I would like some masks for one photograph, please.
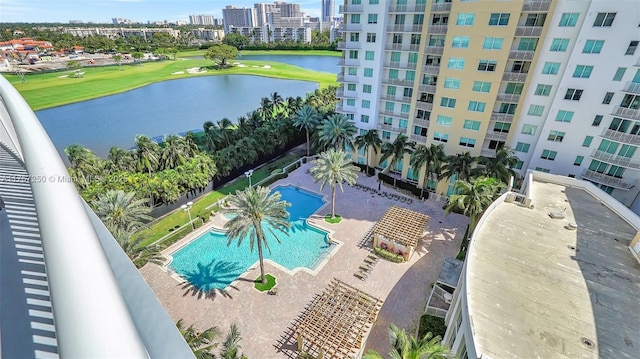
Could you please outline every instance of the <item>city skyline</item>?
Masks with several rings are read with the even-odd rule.
[[[65,0],[54,2],[47,0],[33,0],[27,3],[15,0],[3,0],[0,4],[0,23],[41,23],[45,22],[58,23],[67,23],[72,20],[76,21],[100,23],[111,23],[111,18],[121,18],[143,23],[159,21],[189,21],[189,15],[211,15],[215,18],[222,18],[222,9],[228,5],[240,7],[251,7],[258,2],[272,3],[273,1],[239,0],[224,1],[220,0],[209,1],[199,0],[184,0],[180,2],[176,2],[169,0],[101,0],[93,2],[91,7],[86,7],[86,2],[78,0]],[[286,1],[287,3],[299,3],[305,15],[315,17],[321,16],[321,0]]]

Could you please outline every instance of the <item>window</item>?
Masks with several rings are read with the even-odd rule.
[[[560,63],[552,62],[545,62],[543,67],[542,74],[546,74],[555,75],[559,72]]]
[[[470,111],[477,112],[484,112],[486,106],[486,102],[470,101],[468,106],[468,110]]]
[[[409,70],[407,70],[405,74],[405,80],[413,81],[415,78],[415,71]]]
[[[444,142],[444,143],[448,142],[448,134],[439,132],[434,132],[434,141]]]
[[[401,57],[401,53],[399,52],[391,52],[390,58],[391,62],[400,62]]]
[[[501,103],[499,107],[498,113],[515,114],[516,108],[517,108],[517,104],[509,103]]]
[[[354,50],[350,50],[349,53],[349,58],[352,59],[358,59],[358,51]]]
[[[448,24],[449,16],[449,14],[433,14],[431,22],[431,25],[444,25]]]
[[[543,26],[546,19],[546,13],[536,13],[532,14],[528,14],[526,19],[525,22],[525,26],[530,26],[539,27]]]
[[[371,68],[364,68],[364,76],[367,77],[373,77],[373,69]]]
[[[619,143],[603,139],[600,144],[598,148],[598,150],[609,154],[614,154],[618,151]]]
[[[594,22],[593,26],[596,27],[610,27],[612,24],[616,15],[616,13],[598,13]]]
[[[381,135],[382,139],[384,139],[389,140],[390,138],[390,132],[386,131],[382,131],[382,137]]]
[[[376,41],[376,33],[367,33],[367,38],[366,42],[371,43],[375,43]]]
[[[389,72],[389,79],[398,79],[399,71],[398,69],[390,69]]]
[[[379,0],[369,0],[369,4],[379,4]]]
[[[455,89],[459,89],[460,85],[460,79],[452,78],[445,78],[444,84],[444,88]]]
[[[638,148],[635,146],[629,145],[623,144],[625,145],[622,145],[620,150],[618,153],[618,155],[626,158],[630,158],[634,156],[635,150]]]
[[[633,109],[639,109],[640,107],[640,96],[636,95],[626,94],[623,99],[622,103],[620,105],[621,107]]]
[[[346,70],[348,71],[348,75],[354,76],[357,75],[357,67],[350,67]]]
[[[528,38],[525,37],[521,38],[517,48],[517,50],[524,51],[535,51],[537,47],[538,39],[539,38]]]
[[[415,64],[417,64],[418,58],[418,53],[413,53],[413,52],[408,54],[408,63]]]
[[[531,135],[535,135],[536,131],[537,131],[537,127],[536,125],[524,124],[521,132],[522,134]]]
[[[403,96],[406,97],[412,97],[412,95],[413,89],[411,88],[405,87],[403,90]]]
[[[558,152],[544,149],[542,152],[541,158],[547,160],[555,160],[557,153]]]
[[[490,92],[491,86],[491,82],[475,81],[473,85],[473,91],[478,92],[482,92],[486,93]]]
[[[557,131],[552,131],[554,130],[550,131],[548,138],[547,137],[548,141],[561,142],[563,141],[565,134],[565,132]]]
[[[405,24],[406,16],[405,14],[399,14],[395,16],[395,25],[403,25]]]
[[[497,65],[497,61],[491,60],[480,60],[478,66],[478,71],[482,71],[493,72],[495,71]]]
[[[442,115],[438,115],[436,121],[437,124],[442,126],[449,127],[451,126],[452,122],[452,117]]]
[[[413,17],[413,25],[422,25],[424,22],[424,14],[415,14]]]
[[[346,104],[349,106],[355,106],[355,99],[347,99]]]
[[[388,86],[387,89],[387,95],[391,95],[395,96],[396,94],[396,87],[394,86]]]
[[[456,99],[453,98],[443,97],[440,104],[443,107],[451,108],[455,108],[456,103]]]
[[[375,52],[373,51],[365,51],[365,60],[374,60]]]
[[[385,111],[389,112],[393,112],[395,107],[395,103],[386,101],[388,102],[385,102]]]
[[[394,33],[393,36],[392,40],[393,44],[402,44],[403,40],[403,35],[398,33]]]
[[[504,141],[490,140],[489,143],[488,148],[493,150],[498,149],[504,146],[505,144],[505,142]]]
[[[610,104],[613,98],[614,94],[613,92],[607,92],[605,95],[605,96],[602,103],[605,104]]]
[[[503,38],[501,37],[485,37],[483,44],[483,49],[487,49],[498,50],[502,48],[503,42]]]
[[[441,58],[440,56],[428,55],[426,56],[425,65],[439,66],[441,62]]]
[[[411,33],[410,44],[415,45],[419,45],[421,41],[421,34],[412,34]]]
[[[384,116],[383,120],[383,124],[390,126],[392,126],[393,122],[393,118],[392,117]]]
[[[415,134],[421,136],[426,137],[428,132],[428,128],[426,128],[418,126],[414,126],[414,129],[413,134]]]
[[[579,13],[563,13],[560,20],[559,25],[561,27],[575,27],[579,16]]]
[[[363,87],[363,93],[371,93],[372,91],[372,86],[367,84],[364,84]]]
[[[356,86],[358,85],[354,84],[347,84],[347,90],[350,91],[356,91]]]
[[[634,55],[639,43],[639,41],[631,41],[625,53],[625,55]]]
[[[401,107],[401,114],[408,114],[410,110],[410,104],[402,104]]]
[[[456,21],[456,25],[461,26],[472,26],[474,22],[475,17],[475,13],[458,13]]]
[[[570,89],[572,88],[568,89],[565,95],[564,99],[569,100],[575,101],[579,101],[582,95],[583,91],[584,90],[576,89]]]
[[[430,35],[429,38],[428,46],[444,46],[445,40],[445,36],[443,35]]]
[[[452,47],[455,48],[468,48],[470,38],[467,36],[454,36],[453,38]]]
[[[464,68],[465,60],[464,58],[450,58],[448,64],[448,68],[453,69],[462,69]]]
[[[549,173],[550,171],[550,169],[548,169],[540,167],[535,167],[535,171],[537,171],[545,173]]]
[[[513,61],[513,64],[511,68],[511,72],[520,73],[528,73],[530,68],[531,62],[527,61]]]
[[[475,147],[476,141],[475,139],[465,137],[461,137],[460,140],[459,145],[464,147],[468,147],[472,148]]]
[[[360,14],[352,14],[351,17],[351,24],[360,24]]]
[[[399,128],[404,129],[406,129],[408,125],[408,120],[404,119],[399,119]]]
[[[627,68],[623,67],[619,67],[616,71],[612,80],[613,81],[621,81],[625,73]]]
[[[603,117],[602,115],[596,115],[592,123],[592,126],[597,127],[601,124]]]
[[[496,26],[506,26],[508,23],[510,15],[509,13],[491,13],[489,21],[489,25]]]
[[[510,94],[518,94],[516,95],[522,94],[523,89],[524,85],[523,83],[514,83],[508,82],[507,85],[505,89],[505,93]]]
[[[506,122],[496,122],[494,125],[493,131],[495,132],[504,133],[508,133],[510,129],[511,124]],[[495,149],[495,147],[492,147],[490,146],[491,149]]]
[[[575,71],[574,69],[573,77],[576,78],[589,78],[593,69],[593,66],[581,65],[577,65]]]
[[[584,156],[576,156],[576,160],[575,158],[573,165],[576,166],[580,166],[584,158]]]
[[[570,111],[563,110],[559,110],[556,116],[555,121],[562,122],[571,122],[574,112]]]
[[[360,122],[367,123],[369,122],[369,115],[361,115]]]
[[[583,142],[582,146],[584,147],[588,147],[590,146],[593,139],[593,136],[586,136],[584,141]]]
[[[355,5],[359,5],[361,4],[361,0],[352,0],[352,4]]]
[[[521,152],[526,153],[529,151],[530,146],[531,145],[527,143],[517,142],[517,143],[514,150],[517,152]]]
[[[590,53],[599,54],[601,51],[604,44],[604,40],[586,40],[585,44],[583,48],[583,53]]]
[[[370,108],[370,101],[368,100],[362,100],[361,105],[362,108]]]
[[[549,96],[552,86],[553,85],[542,84],[538,84],[537,86],[534,94],[538,96]]]
[[[523,168],[524,162],[520,160],[518,160],[515,166],[514,167],[514,168],[519,170]]]
[[[560,52],[564,52],[567,48],[569,43],[569,39],[554,38],[552,41],[551,48],[550,46],[550,51]]]
[[[368,14],[368,24],[377,24],[378,20],[378,14]]]
[[[531,104],[528,111],[528,115],[535,116],[542,116],[542,114],[544,110],[544,106],[539,105]]]
[[[352,42],[359,42],[359,37],[360,33],[356,32],[351,32],[349,36],[349,41]]]
[[[481,123],[480,121],[468,120],[464,120],[463,127],[463,128],[468,130],[477,131],[480,129]]]

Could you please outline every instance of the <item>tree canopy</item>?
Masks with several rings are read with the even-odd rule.
[[[227,66],[227,59],[232,59],[236,57],[238,53],[238,49],[232,46],[224,44],[218,44],[211,46],[205,54],[204,57],[218,63],[221,66]]]
[[[232,32],[233,33],[226,34],[222,42],[223,44],[235,47],[236,49],[240,50],[249,43],[249,39],[246,37],[238,33]]]

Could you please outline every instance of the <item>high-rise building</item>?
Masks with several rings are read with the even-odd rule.
[[[335,7],[334,0],[322,0],[322,11],[321,18],[323,22],[331,22],[334,16],[334,11]]]
[[[278,27],[296,27],[303,26],[303,13],[301,12],[300,5],[296,3],[276,2],[272,3],[255,3],[254,6],[256,14],[257,25],[254,26],[262,26],[268,24]]]
[[[640,84],[638,24],[640,20],[640,3],[618,0],[553,1],[549,0],[522,0],[495,2],[448,0],[408,0],[405,5],[387,1],[376,2],[347,0],[340,9],[344,16],[343,40],[338,46],[343,52],[338,111],[352,119],[361,132],[376,128],[384,141],[393,142],[401,133],[419,145],[442,145],[446,154],[453,155],[468,152],[474,156],[494,157],[496,148],[508,145],[520,160],[516,168],[523,173],[530,168],[589,180],[628,206],[632,205],[640,190],[640,154],[635,152],[640,143]],[[440,195],[452,195],[454,178],[439,181],[425,178],[425,170],[415,174],[409,166],[409,155],[405,155],[396,168],[389,168],[391,174],[412,181]],[[352,154],[357,162],[366,163],[367,155],[363,151]],[[387,160],[378,167],[387,167]]]
[[[240,8],[233,6],[226,6],[222,11],[223,15],[224,25],[225,34],[230,32],[230,26],[239,27],[252,27],[256,26],[257,22],[255,9],[246,7]]]
[[[191,25],[214,25],[214,17],[210,15],[191,15],[190,14],[189,19]]]

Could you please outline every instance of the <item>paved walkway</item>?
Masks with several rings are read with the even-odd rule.
[[[335,225],[326,224],[321,218],[332,210],[330,203],[321,208],[311,221],[328,230],[334,231],[334,238],[344,243],[331,257],[326,265],[315,276],[301,271],[292,276],[267,263],[264,269],[278,278],[279,295],[271,296],[253,289],[251,280],[259,275],[259,267],[250,268],[237,284],[226,292],[218,292],[206,297],[194,292],[156,265],[148,264],[141,271],[161,302],[175,321],[182,318],[187,325],[192,324],[201,329],[216,325],[225,333],[232,322],[237,324],[244,338],[241,343],[245,354],[252,358],[295,358],[297,354],[295,340],[290,329],[295,318],[316,294],[320,294],[332,278],[336,277],[385,301],[367,342],[366,349],[373,349],[386,354],[388,349],[387,331],[391,322],[414,333],[420,316],[423,312],[432,285],[436,279],[445,257],[456,256],[468,219],[455,213],[445,217],[439,202],[423,202],[415,200],[411,205],[372,194],[346,185],[343,192],[337,195],[336,212],[343,216],[343,221]],[[431,218],[427,228],[428,233],[409,263],[397,264],[380,259],[366,281],[361,281],[353,275],[371,250],[371,243],[362,244],[362,237],[383,215],[392,204],[428,214]],[[312,164],[307,164],[275,184],[293,184],[315,191],[319,191],[319,184],[314,184],[307,171]],[[358,183],[377,189],[377,178],[360,175]],[[186,238],[167,249],[169,253],[190,239]],[[219,215],[212,220],[212,225],[222,225]],[[330,199],[330,188],[323,190],[326,199]],[[392,189],[382,187],[388,192]]]

